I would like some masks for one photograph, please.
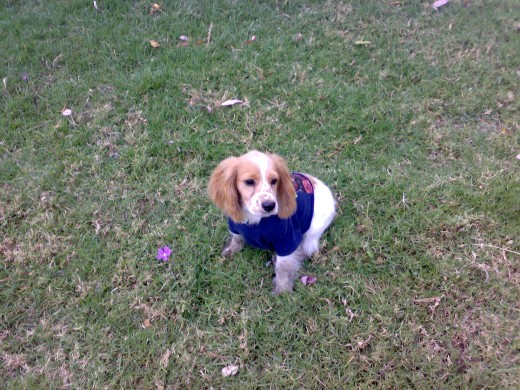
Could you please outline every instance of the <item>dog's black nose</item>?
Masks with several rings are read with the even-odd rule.
[[[267,201],[265,201],[261,203],[262,208],[267,212],[269,212],[273,211],[276,206],[276,202],[271,200]]]

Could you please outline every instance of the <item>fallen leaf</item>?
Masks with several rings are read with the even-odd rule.
[[[355,40],[354,44],[360,46],[368,46],[372,43],[370,41],[360,40],[356,41]]]
[[[72,111],[69,109],[65,109],[62,111],[62,115],[65,116],[70,116],[72,115]]]
[[[230,99],[232,100],[227,100],[221,103],[221,106],[230,106],[238,104],[245,103],[241,100],[237,99]]]
[[[351,310],[348,306],[348,302],[346,299],[342,299],[341,301],[346,311],[346,312],[349,316],[349,322],[352,322],[353,318],[358,317],[360,317],[360,314],[358,314]]]
[[[362,136],[361,135],[352,141],[352,145],[356,145],[362,140]]]
[[[436,307],[440,305],[441,300],[444,296],[445,295],[440,295],[442,296],[419,299],[415,299],[414,302],[415,303],[424,303],[428,304],[433,303],[433,305],[427,307],[432,311],[432,316],[435,311]]]
[[[158,41],[154,40],[150,40],[150,43],[152,47],[156,48],[160,47],[160,43]]]
[[[223,376],[225,377],[234,376],[238,373],[238,369],[239,367],[234,365],[230,365],[225,367],[221,370]]]
[[[167,349],[163,355],[161,357],[160,361],[160,365],[163,367],[167,367],[168,365],[171,354],[172,353],[170,349]]]
[[[189,42],[187,41],[181,41],[183,42],[179,42],[177,45],[177,47],[187,47],[189,46]]]
[[[149,319],[145,319],[143,322],[142,327],[145,328],[145,329],[150,327],[151,325],[151,323]]]
[[[300,277],[301,282],[305,285],[315,284],[317,280],[315,277],[307,275]]]
[[[150,10],[149,14],[154,14],[152,13],[161,12],[162,14],[163,10],[162,12],[160,5],[157,3],[153,3]]]
[[[436,10],[441,7],[445,5],[450,1],[448,0],[437,0],[432,4],[432,8],[434,8]]]
[[[373,336],[371,335],[373,334],[369,334],[368,338],[366,340],[358,341],[357,344],[357,348],[358,350],[362,350],[366,348],[369,344]]]

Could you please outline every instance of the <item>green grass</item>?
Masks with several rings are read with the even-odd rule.
[[[520,384],[520,244],[520,144],[520,18],[518,1],[455,0],[435,13],[425,1],[185,1],[160,3],[161,12],[150,13],[150,1],[99,1],[97,12],[90,1],[6,1],[0,9],[0,76],[4,81],[0,98],[0,375],[6,388],[445,388],[518,388]],[[205,196],[208,176],[221,159],[253,149],[267,150],[284,155],[291,169],[309,172],[328,182],[339,200],[339,215],[322,240],[321,251],[302,270],[317,277],[317,284],[307,288],[298,282],[293,295],[272,296],[269,253],[248,248],[228,262],[218,256],[227,234],[225,219]],[[174,250],[169,263],[155,261],[156,249],[167,244]],[[219,107],[219,103],[230,98],[248,99],[248,106]],[[239,366],[238,376],[223,378],[221,368],[233,364]],[[181,34],[192,38],[188,47],[178,46]],[[60,115],[64,107],[73,110],[71,118]],[[360,40],[371,41],[368,46],[354,44]]]

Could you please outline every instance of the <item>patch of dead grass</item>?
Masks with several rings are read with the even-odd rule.
[[[27,354],[19,354],[4,352],[2,352],[1,357],[3,367],[0,372],[3,371],[10,376],[24,375],[31,371],[27,361],[28,359]]]

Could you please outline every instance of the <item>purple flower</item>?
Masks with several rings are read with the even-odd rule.
[[[318,281],[317,280],[315,277],[306,275],[300,278],[301,282],[305,285],[309,285],[314,284]]]
[[[168,261],[169,257],[171,254],[172,253],[170,248],[167,246],[162,247],[164,248],[160,248],[159,247],[157,257],[156,255],[157,260]]]

